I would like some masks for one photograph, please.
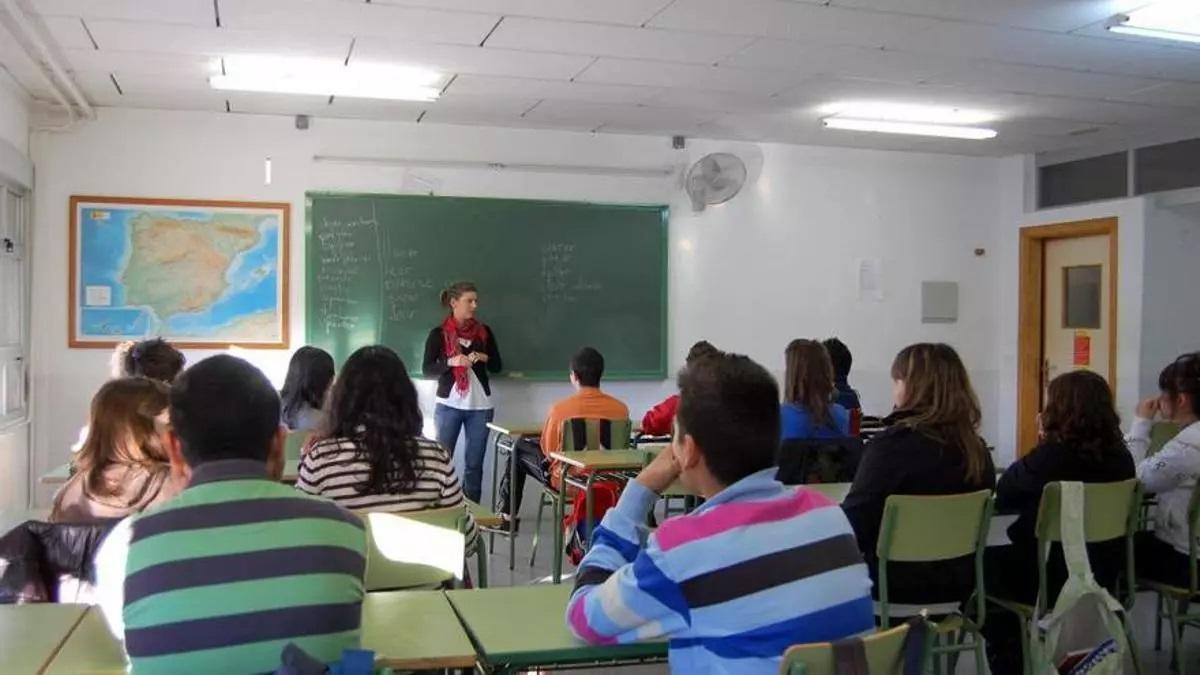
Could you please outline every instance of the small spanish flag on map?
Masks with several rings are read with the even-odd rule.
[[[108,220],[110,215],[108,211],[96,210],[91,211],[91,220],[96,221]]]

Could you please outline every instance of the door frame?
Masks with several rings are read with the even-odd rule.
[[[1107,235],[1109,246],[1109,367],[1108,380],[1115,396],[1117,385],[1118,263],[1118,217],[1110,217],[1026,227],[1020,229],[1019,264],[1018,375],[1017,392],[1017,457],[1023,456],[1036,446],[1038,433],[1036,420],[1041,400],[1041,370],[1042,366],[1045,245],[1047,241]]]

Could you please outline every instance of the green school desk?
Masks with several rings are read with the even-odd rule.
[[[492,422],[487,424],[491,437],[493,462],[492,473],[492,500],[494,505],[498,500],[499,458],[502,453],[507,456],[509,475],[515,475],[518,458],[515,448],[518,441],[523,437],[538,437],[542,427],[530,425],[516,425]],[[489,530],[489,551],[494,551],[494,539],[497,534],[509,539],[509,570],[514,570],[516,539],[518,533],[515,529],[503,528],[502,522],[494,526],[486,526]],[[509,513],[515,511],[516,494],[514,490],[510,495]]]
[[[0,605],[0,672],[10,675],[29,675],[41,672],[53,658],[88,609],[86,605],[62,604],[33,604],[29,605]]]
[[[44,671],[47,675],[74,675],[84,673],[91,675],[123,675],[126,671],[126,659],[122,645],[111,633],[101,611],[93,606],[87,612],[71,634],[67,638],[62,647]]]
[[[362,648],[376,652],[376,666],[407,670],[474,668],[476,660],[475,650],[445,596],[437,591],[368,593],[363,601],[362,620]],[[125,672],[126,664],[122,644],[112,636],[100,611],[92,607],[66,639],[44,672],[50,674],[120,675]],[[0,672],[9,673],[39,672],[41,661],[24,670],[9,667],[0,660]],[[85,606],[40,605],[31,607],[77,607],[70,616],[74,622]],[[63,636],[47,629],[45,636],[56,638],[50,649],[57,648]],[[31,634],[38,624],[34,617]],[[3,652],[7,660],[9,650]]]
[[[556,505],[554,524],[563,522],[567,501],[567,486],[571,485],[585,491],[585,516],[587,520],[587,532],[593,532],[593,487],[596,479],[605,475],[626,474],[640,471],[656,453],[645,449],[595,450],[550,453],[550,457],[560,463],[559,499]],[[561,527],[555,527],[552,579],[555,584],[561,581],[564,548],[563,531]],[[573,479],[568,475],[572,469],[584,473]]]
[[[536,667],[562,667],[592,665],[616,665],[663,661],[667,654],[667,643],[662,641],[625,645],[593,646],[580,642],[570,634],[565,624],[565,612],[572,588],[560,585],[538,585],[534,586],[448,591],[446,594],[476,647],[480,669],[489,673],[508,673]],[[513,612],[520,607],[519,616]]]
[[[396,592],[368,593],[363,605],[362,647],[376,652],[376,666],[407,670],[472,669],[476,662],[476,652],[445,595],[437,591],[398,591]]]

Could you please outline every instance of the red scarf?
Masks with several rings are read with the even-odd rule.
[[[486,347],[488,339],[488,332],[486,327],[479,321],[471,319],[459,324],[451,314],[442,324],[444,343],[444,352],[447,357],[459,356],[463,349],[459,343],[460,338],[475,343],[480,343]],[[469,377],[469,369],[465,367],[452,367],[457,390],[464,394],[469,391],[470,382]]]

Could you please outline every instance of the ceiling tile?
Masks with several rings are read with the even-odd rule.
[[[645,133],[657,132],[665,130],[686,131],[702,123],[719,117],[717,113],[678,108],[624,105],[609,105],[579,102],[546,100],[524,114],[524,118],[529,121],[552,120],[583,124],[594,129],[600,127],[630,131],[641,130]]]
[[[81,19],[72,17],[44,17],[43,22],[51,38],[59,48],[95,49]]]
[[[502,98],[520,98],[536,100],[549,98],[554,99],[617,103],[645,103],[657,97],[661,90],[657,88],[598,84],[553,80],[501,77],[464,74],[457,77],[448,91],[454,94],[461,94]]]
[[[322,115],[338,117],[369,119],[397,120],[415,122],[421,114],[430,104],[425,102],[372,100],[368,99],[335,98],[332,104],[328,106]]]
[[[648,102],[662,106],[687,108],[723,112],[759,113],[787,107],[781,100],[768,94],[669,88],[656,88],[654,97]]]
[[[194,54],[89,49],[64,49],[64,55],[69,66],[77,72],[97,72],[106,73],[116,71],[161,75],[165,76],[201,74],[206,76],[213,73],[216,61],[213,57]]]
[[[163,90],[153,93],[120,95],[112,87],[94,92],[89,92],[89,98],[94,105],[105,107],[140,108],[180,110],[200,110],[218,112],[225,111],[225,97],[218,92],[206,91],[185,91]]]
[[[1196,108],[1200,108],[1200,84],[1192,83],[1172,83],[1157,84],[1127,95],[1114,97],[1124,101],[1162,106],[1176,106]]]
[[[531,17],[640,26],[672,1],[670,0],[440,0],[373,0],[372,4],[383,4],[413,7],[417,6],[442,9],[481,12],[512,17]]]
[[[798,77],[784,71],[756,71],[720,67],[607,58],[601,58],[576,77],[576,81],[648,86],[752,92],[767,94],[786,88],[797,81]]]
[[[960,72],[963,65],[960,61],[927,54],[901,52],[890,49],[867,48],[847,46],[825,46],[774,39],[762,39],[742,52],[721,62],[721,66],[782,69],[809,74],[824,74],[890,82],[915,83]]]
[[[98,20],[87,23],[101,50],[150,51],[169,51],[173,53],[224,56],[236,54],[277,54],[323,58],[344,58],[349,49],[350,37],[319,33],[298,34],[279,30],[242,30],[227,28],[206,28],[109,20]]]
[[[848,7],[982,23],[1021,27],[1048,31],[1065,32],[1098,21],[1106,19],[1116,14],[1147,4],[1147,0],[831,0],[835,6]]]
[[[506,75],[539,79],[570,79],[589,65],[593,58],[580,55],[540,53],[486,47],[451,45],[435,45],[410,42],[397,42],[375,38],[363,38],[355,42],[352,60],[422,65],[445,73],[469,73],[495,75]]]
[[[328,0],[220,0],[222,26],[232,28],[309,32],[316,30],[324,34],[375,36],[396,40],[417,40],[429,42],[478,45],[501,17],[494,15],[409,8],[362,2],[335,2]]]
[[[744,37],[699,35],[643,28],[531,19],[506,18],[485,43],[489,46],[528,50],[657,60],[704,64],[711,64],[736,52],[748,45],[751,39]]]
[[[29,4],[39,13],[45,16],[80,17],[87,19],[117,19],[210,26],[215,26],[214,3],[210,0],[36,0]]]
[[[929,19],[776,0],[677,0],[648,23],[651,27],[717,33],[773,37],[829,44],[844,44],[871,47],[889,46],[904,36],[929,27],[935,22]]]
[[[331,108],[328,96],[290,95],[250,92],[224,92],[224,98],[229,101],[230,112],[241,113],[321,116],[329,113]]]
[[[1130,76],[1083,72],[1034,66],[1007,64],[986,61],[973,63],[960,74],[931,78],[934,83],[953,84],[992,91],[1063,96],[1100,99],[1114,99],[1144,89],[1158,81]]]
[[[1181,77],[1187,79],[1200,79],[1200,53],[1157,45],[1110,40],[1093,37],[946,21],[901,39],[896,45],[898,49],[925,54],[929,57],[961,59],[978,59],[1139,76]]]

